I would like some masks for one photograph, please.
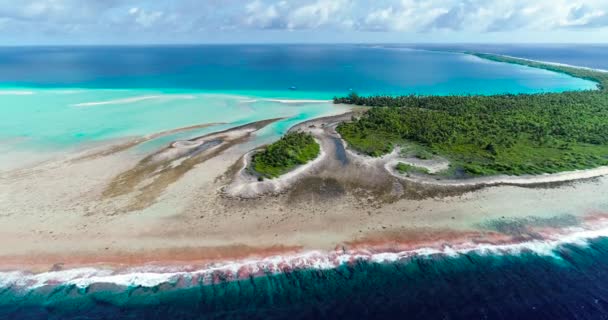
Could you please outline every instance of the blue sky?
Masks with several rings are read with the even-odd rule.
[[[0,0],[0,44],[7,45],[36,44],[134,44],[157,43],[261,43],[288,42],[305,43],[368,42],[465,42],[472,43],[495,42],[584,42],[599,43],[608,41],[608,0],[367,0],[149,0]]]

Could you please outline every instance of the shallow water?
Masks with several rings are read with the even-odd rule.
[[[238,96],[194,93],[178,94],[137,90],[83,90],[73,91],[29,89],[30,94],[0,95],[0,119],[0,138],[2,154],[0,158],[0,163],[11,168],[11,163],[17,162],[21,152],[30,152],[29,157],[33,158],[75,150],[101,143],[124,138],[137,137],[169,130],[210,123],[218,123],[219,125],[172,134],[149,142],[137,149],[143,152],[150,151],[177,139],[185,139],[251,122],[272,118],[285,118],[260,133],[261,139],[272,140],[285,132],[294,123],[316,117],[340,112],[347,109],[327,102],[307,103],[286,103]]]
[[[126,47],[74,47],[0,48],[0,165],[5,169],[77,149],[114,140],[151,134],[162,131],[207,123],[226,123],[222,126],[182,132],[147,143],[147,150],[152,150],[173,139],[186,138],[259,120],[280,117],[285,119],[257,133],[261,143],[272,142],[296,123],[324,115],[334,114],[344,109],[325,100],[354,91],[363,94],[466,94],[521,93],[589,89],[595,88],[595,83],[543,70],[486,61],[463,54],[402,49],[373,48],[347,45],[291,46],[250,46]],[[294,85],[298,90],[287,90]]]
[[[210,127],[175,133],[149,141],[128,151],[145,155],[171,142],[270,118],[284,118],[257,132],[254,141],[243,149],[273,141],[295,124],[316,117],[342,112],[347,108],[324,101],[297,101],[293,100],[325,100],[354,91],[364,94],[465,94],[522,93],[590,89],[595,87],[594,83],[547,71],[486,61],[462,54],[353,46],[195,46],[177,47],[0,48],[0,168],[7,169],[95,145],[206,123],[222,123]],[[212,273],[213,284],[180,277],[174,281],[163,276],[150,275],[125,284],[95,283],[85,286],[46,283],[33,289],[19,282],[29,278],[17,273],[17,284],[6,274],[0,278],[0,319],[216,318],[400,318],[404,316],[430,319],[525,318],[542,319],[569,318],[592,319],[607,317],[608,239],[598,237],[587,244],[562,244],[556,248],[542,245],[532,251],[525,249],[498,255],[496,251],[450,252],[382,261],[371,260],[293,270],[269,270],[265,275],[229,282],[222,273]],[[530,199],[534,203],[523,216],[549,211],[557,215],[556,203],[539,208],[537,199]],[[489,207],[494,212],[513,210],[506,204],[499,208]],[[607,204],[596,196],[587,205]],[[514,228],[498,224],[495,228]]]
[[[486,52],[501,54],[536,60],[558,63],[605,70],[608,70],[608,59],[606,59],[606,53],[608,50],[608,45],[604,44],[507,44],[490,44],[440,45],[420,45],[414,47],[433,49],[446,49],[463,51]]]

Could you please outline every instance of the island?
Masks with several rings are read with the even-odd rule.
[[[550,63],[532,60],[495,54],[470,52],[464,52],[467,54],[475,56],[482,59],[498,62],[508,63],[526,66],[561,73],[575,77],[594,81],[598,83],[598,89],[602,91],[608,90],[608,72],[604,72],[588,68],[566,65],[562,64]]]
[[[4,306],[32,306],[34,311],[73,307],[79,311],[95,302],[121,311],[124,306],[175,302],[174,297],[192,297],[188,304],[230,316],[235,306],[253,310],[251,302],[269,298],[275,308],[307,299],[334,302],[333,295],[350,299],[352,291],[368,294],[369,283],[382,299],[389,284],[401,292],[405,286],[430,288],[430,300],[447,282],[446,271],[483,276],[462,281],[464,290],[470,290],[470,284],[487,280],[488,270],[494,270],[500,280],[504,274],[518,274],[501,266],[522,260],[526,266],[538,266],[538,276],[546,280],[548,260],[562,270],[581,270],[581,266],[595,266],[595,260],[579,260],[578,243],[599,254],[607,252],[605,243],[593,239],[608,236],[608,96],[605,72],[476,53],[481,58],[560,72],[598,82],[597,90],[554,93],[448,96],[361,96],[354,93],[329,101],[268,99],[261,97],[229,96],[215,112],[232,112],[234,116],[174,127],[169,120],[158,132],[96,142],[39,164],[0,173],[0,272],[4,272]],[[193,106],[215,101],[216,93],[196,95]],[[433,286],[417,280],[441,275]],[[165,107],[169,115],[192,116]],[[518,278],[509,283],[524,283]]]
[[[297,166],[303,165],[317,157],[320,152],[320,147],[311,134],[303,132],[289,132],[279,140],[269,145],[262,151],[253,155],[251,167],[253,174],[258,176],[260,180],[267,178],[275,178],[294,169]]]
[[[353,150],[375,157],[390,153],[397,147],[406,147],[416,153],[441,157],[450,160],[450,167],[441,174],[451,177],[467,177],[501,175],[534,175],[595,168],[608,165],[608,95],[607,89],[608,73],[591,70],[487,54],[474,54],[481,58],[524,65],[564,73],[598,82],[598,90],[578,91],[558,93],[446,96],[376,96],[362,97],[353,92],[349,96],[334,99],[334,103],[367,106],[372,107],[361,116],[339,125],[337,131]],[[401,165],[396,171],[403,172],[405,167]]]

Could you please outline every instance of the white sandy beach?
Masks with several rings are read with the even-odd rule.
[[[295,172],[278,184],[281,193],[252,199],[226,197],[223,191],[243,165],[243,155],[249,152],[255,128],[208,135],[195,140],[200,142],[219,137],[224,141],[235,141],[220,147],[216,146],[195,154],[171,154],[166,160],[173,164],[179,158],[178,166],[158,167],[148,172],[142,164],[150,163],[124,150],[101,154],[76,161],[64,160],[2,174],[0,186],[0,269],[28,268],[43,271],[58,263],[75,265],[171,263],[176,261],[219,260],[313,250],[334,250],[337,246],[380,237],[396,238],[403,242],[428,238],[449,243],[455,237],[465,239],[472,235],[497,239],[503,236],[483,226],[489,221],[570,216],[579,219],[608,212],[608,201],[605,196],[608,185],[608,178],[603,177],[550,187],[493,186],[484,188],[448,188],[422,184],[391,175],[385,166],[389,157],[371,163],[350,158],[340,159],[332,145],[331,135],[323,140],[324,154],[318,161]],[[521,177],[522,181],[543,182],[586,177],[606,172],[604,167],[596,170],[546,177]],[[319,119],[310,130],[331,130],[334,120]],[[108,194],[108,185],[118,188]]]

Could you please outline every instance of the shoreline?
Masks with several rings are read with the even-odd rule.
[[[594,168],[535,175],[523,175],[519,176],[499,175],[486,176],[456,179],[447,178],[428,174],[414,174],[408,175],[399,173],[395,167],[399,162],[408,163],[413,163],[409,160],[399,156],[399,148],[395,148],[391,153],[378,157],[374,157],[363,155],[349,147],[346,141],[340,137],[340,141],[348,154],[365,165],[371,166],[380,164],[392,176],[401,180],[419,184],[441,187],[485,187],[502,185],[525,186],[530,186],[557,183],[571,182],[596,178],[608,175],[608,166],[602,166]],[[426,168],[423,166],[411,165],[417,167]]]
[[[462,52],[469,55],[480,54],[478,53],[484,54],[504,57],[508,58],[524,60],[530,62],[559,66],[572,68],[599,72],[608,73],[608,70],[597,68],[587,67],[569,64],[550,61],[532,59],[515,56],[503,54],[499,54],[488,52]]]
[[[502,185],[525,186],[530,186],[555,183],[571,182],[596,178],[608,175],[608,166],[604,166],[591,169],[578,170],[547,174],[535,175],[510,176],[506,175],[498,175],[483,177],[478,177],[459,179],[447,179],[437,178],[431,175],[423,175],[425,174],[407,176],[398,172],[395,168],[395,165],[400,162],[398,158],[385,163],[386,170],[396,177],[405,180],[416,183],[440,186],[467,187],[491,186]]]
[[[267,178],[262,181],[258,181],[256,177],[246,171],[251,162],[251,157],[258,149],[251,150],[244,154],[240,160],[240,164],[230,183],[222,188],[221,192],[226,196],[245,199],[250,198],[257,198],[267,196],[271,196],[286,192],[302,179],[312,176],[327,162],[327,158],[332,154],[330,146],[332,143],[325,132],[326,126],[319,126],[319,123],[326,122],[337,122],[346,119],[359,112],[355,106],[350,106],[351,111],[331,116],[326,116],[312,119],[296,124],[289,129],[288,132],[300,131],[310,133],[314,138],[320,147],[319,155],[314,159],[302,165],[298,166],[276,178],[269,179]]]
[[[239,198],[253,198],[274,195],[283,192],[300,179],[303,175],[312,171],[325,159],[327,155],[323,148],[323,143],[315,138],[315,141],[321,146],[319,154],[316,158],[302,165],[298,166],[287,172],[275,178],[270,179],[266,178],[262,181],[258,181],[256,177],[248,173],[247,170],[251,162],[251,156],[258,150],[253,150],[243,155],[242,162],[242,166],[238,171],[233,179],[233,182],[222,189],[222,193],[227,196]]]
[[[120,152],[106,154],[50,169],[35,175],[10,178],[0,190],[0,241],[6,244],[0,254],[0,283],[13,286],[70,284],[85,287],[91,284],[112,282],[127,286],[156,286],[163,283],[210,281],[217,279],[245,279],[250,276],[264,275],[266,271],[283,272],[301,268],[333,268],[356,261],[389,262],[421,256],[455,256],[475,252],[497,254],[528,252],[551,255],[551,250],[562,244],[579,242],[608,235],[608,216],[602,213],[590,218],[591,212],[603,209],[602,186],[589,182],[571,188],[523,190],[506,183],[485,183],[483,190],[455,191],[449,188],[426,188],[392,173],[387,162],[354,161],[344,141],[333,132],[338,119],[348,119],[352,113],[312,119],[294,125],[290,130],[305,128],[319,131],[322,156],[293,171],[280,194],[250,199],[228,199],[220,193],[236,164],[247,165],[246,152],[260,146],[254,135],[272,120],[265,120],[185,140],[178,140],[140,159],[127,162]],[[564,227],[552,225],[562,214],[574,216],[578,223]],[[484,226],[483,223],[507,223],[506,230]],[[566,175],[581,176],[585,172],[573,172]],[[445,194],[438,194],[437,189],[446,190]]]
[[[255,100],[289,104],[294,103],[327,103],[331,102],[333,97],[342,94],[348,93],[348,91],[324,92],[326,91],[295,91],[287,89],[277,90],[225,90],[203,89],[189,89],[154,87],[149,87],[141,88],[137,87],[127,88],[66,86],[56,87],[34,86],[2,86],[0,83],[0,96],[32,96],[38,93],[65,94],[73,94],[97,91],[105,92],[128,93],[141,93],[141,95],[130,97],[120,97],[110,100],[82,102],[71,105],[71,107],[79,108],[99,106],[123,103],[131,103],[149,100],[171,98],[187,100],[196,99],[197,96],[224,96],[242,99],[246,101]]]
[[[369,162],[373,163],[385,161],[385,169],[394,177],[407,181],[420,184],[448,187],[481,187],[503,185],[525,186],[567,182],[590,179],[608,175],[608,166],[603,166],[585,169],[533,175],[533,174],[517,176],[500,175],[455,179],[446,179],[442,177],[436,177],[426,174],[415,174],[411,175],[401,174],[395,169],[395,165],[399,162],[409,163],[416,167],[412,162],[398,156],[395,151],[378,158],[368,157],[348,148],[346,140],[339,137],[346,150],[363,162]],[[608,71],[604,70],[569,65],[523,58],[500,54],[462,51],[455,51],[462,54],[493,62],[510,64],[545,70],[552,72],[565,74],[571,77],[594,82],[597,86],[593,91],[602,92],[606,90],[605,86],[606,78],[602,76],[596,77],[592,74],[587,76],[576,74],[576,70],[590,71],[605,74],[608,78]],[[570,68],[565,70],[549,68],[552,66]],[[526,63],[535,63],[539,65],[530,65]],[[509,59],[511,60],[502,60],[502,58]]]
[[[272,90],[229,90],[207,89],[187,89],[160,87],[136,87],[128,88],[94,87],[64,86],[59,87],[41,86],[22,86],[10,84],[6,86],[0,85],[0,95],[31,95],[36,94],[36,90],[43,92],[60,92],[64,94],[89,91],[130,92],[128,91],[147,93],[147,95],[127,98],[119,98],[115,100],[78,103],[75,107],[84,107],[118,103],[122,100],[127,102],[131,100],[135,102],[163,98],[163,95],[175,96],[179,99],[192,99],[196,95],[227,96],[245,99],[250,99],[289,104],[304,103],[326,103],[331,102],[333,97],[344,95],[350,93],[349,91],[303,91],[286,89]],[[608,70],[573,65],[555,62],[523,58],[509,55],[484,52],[477,52],[454,50],[442,50],[415,48],[399,48],[399,49],[458,54],[477,57],[483,60],[491,61],[491,59],[480,57],[479,54],[496,56],[555,66],[592,71],[608,74]],[[528,66],[532,68],[545,70],[557,73],[567,74],[571,77],[590,81],[596,83],[598,87],[602,84],[595,80],[579,77],[560,71]],[[424,94],[431,96],[459,96],[476,94],[470,92],[466,93],[446,94]],[[564,92],[561,88],[554,91],[540,91],[533,93],[514,93],[517,94],[540,94],[550,92],[559,93]],[[398,49],[380,45],[375,49],[392,50]],[[415,94],[414,92],[390,94],[392,96]],[[584,91],[589,89],[572,89],[564,91]],[[504,61],[499,62],[517,65],[523,65]],[[154,93],[161,94],[160,96],[153,95]],[[361,93],[367,95],[373,93]]]
[[[517,57],[508,55],[488,53],[472,52],[462,52],[465,54],[482,59],[484,60],[523,66],[567,75],[571,77],[588,81],[594,82],[596,85],[595,89],[585,90],[588,91],[594,91],[603,92],[607,90],[608,74],[605,70],[570,65],[531,59]],[[578,72],[592,72],[589,74],[579,74]],[[586,91],[584,90],[576,90],[579,91]]]
[[[404,261],[409,259],[439,256],[447,258],[474,253],[497,255],[517,255],[528,252],[542,256],[555,257],[554,251],[561,246],[571,244],[584,245],[587,241],[608,236],[608,214],[598,214],[590,217],[579,226],[559,228],[530,228],[530,233],[535,233],[535,237],[523,238],[496,232],[457,232],[446,230],[433,230],[415,235],[383,233],[339,244],[332,250],[310,250],[293,247],[278,246],[265,248],[238,246],[224,248],[188,249],[151,252],[142,256],[128,254],[105,258],[105,262],[88,262],[84,259],[73,259],[44,268],[33,261],[12,265],[5,260],[0,265],[0,288],[26,289],[30,290],[46,286],[71,285],[82,288],[95,284],[111,284],[128,287],[154,287],[162,284],[179,282],[183,277],[191,284],[213,284],[219,281],[232,281],[267,275],[306,269],[318,270],[331,269],[360,262],[385,263]],[[104,260],[103,256],[89,256],[89,259]],[[146,256],[156,256],[152,262]]]

